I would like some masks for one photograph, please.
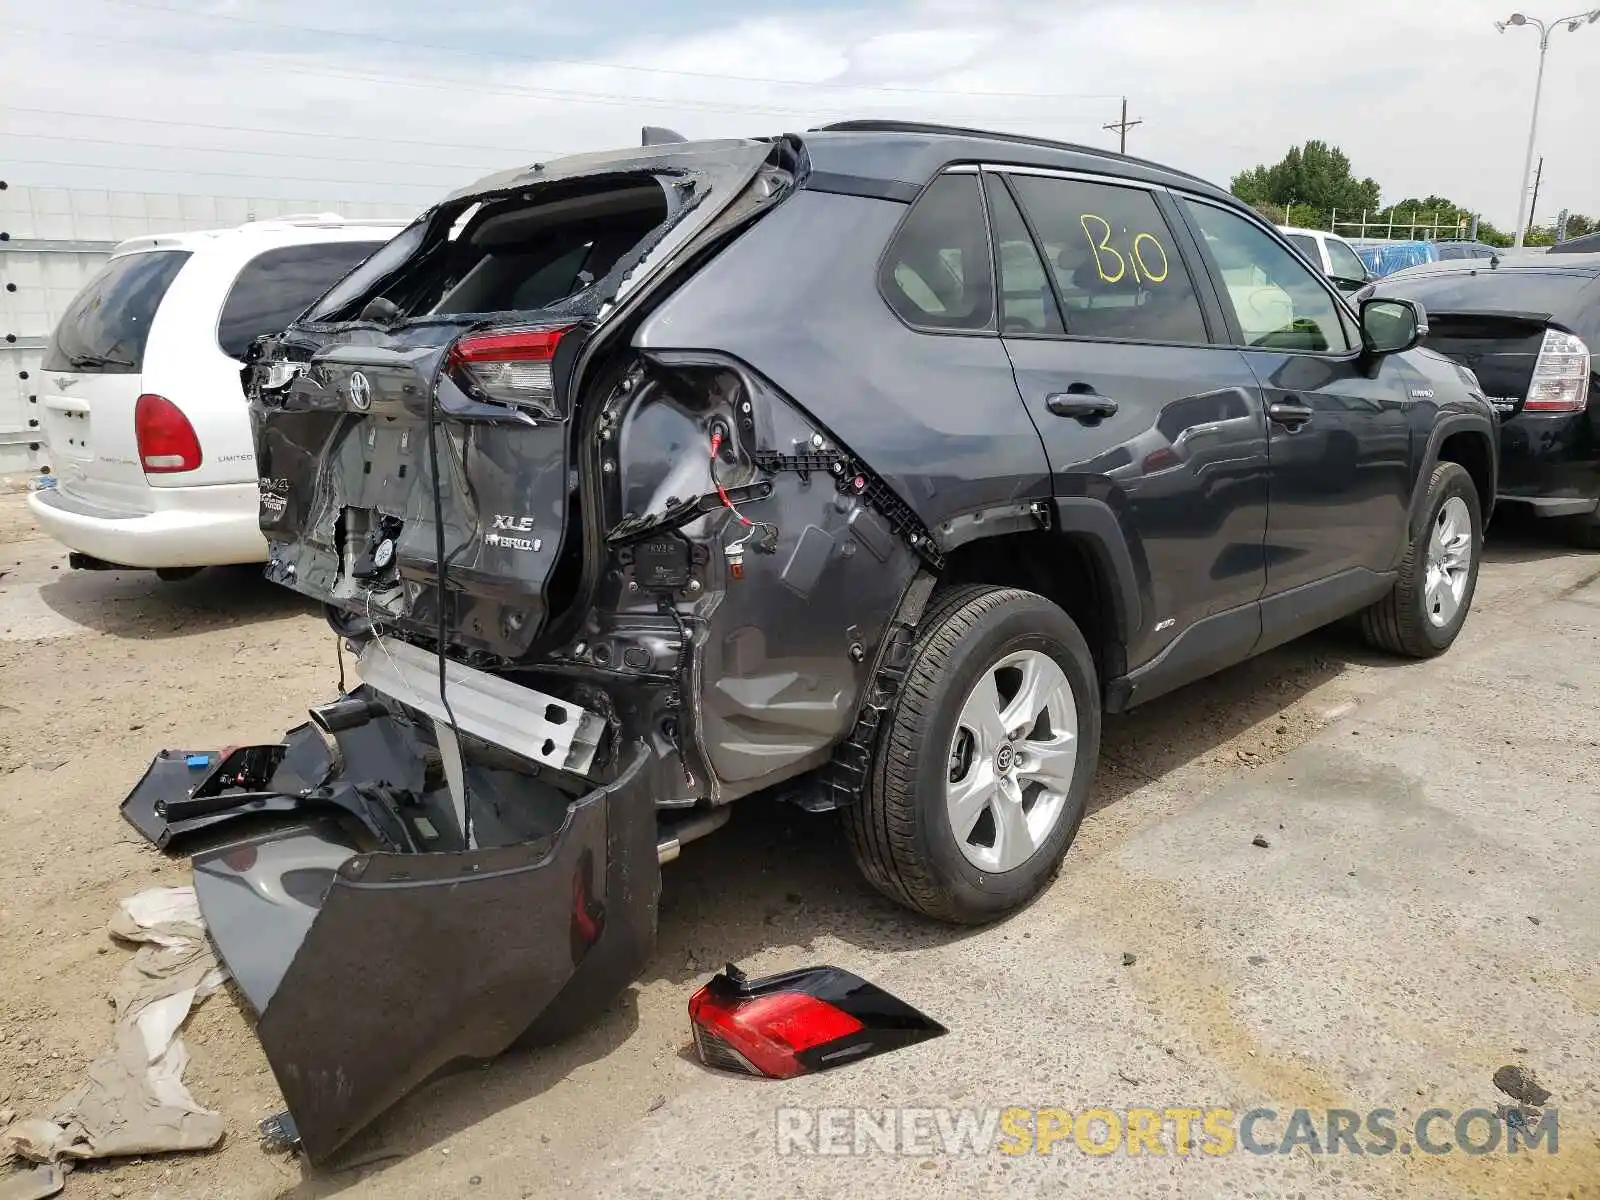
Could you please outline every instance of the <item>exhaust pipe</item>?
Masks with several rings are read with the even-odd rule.
[[[731,807],[726,805],[664,828],[658,836],[657,850],[659,864],[666,864],[678,858],[683,845],[708,835],[725,825],[731,816]]]

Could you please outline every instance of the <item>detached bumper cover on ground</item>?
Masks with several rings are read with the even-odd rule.
[[[451,787],[432,748],[427,715],[397,704],[389,711],[365,685],[350,695],[380,714],[332,734],[308,724],[290,732],[281,746],[249,747],[222,755],[163,751],[123,805],[124,816],[158,847],[179,852],[190,834],[240,836],[194,857],[196,895],[218,951],[258,1015],[257,1031],[307,1157],[322,1162],[381,1112],[452,1060],[492,1058],[521,1037],[558,1037],[590,1019],[639,973],[653,948],[659,881],[654,808],[646,789],[648,752],[641,743],[621,747],[613,782],[575,798],[562,797],[533,774],[507,768],[504,754],[462,738],[459,770],[471,799],[475,848],[469,849],[453,820]]]

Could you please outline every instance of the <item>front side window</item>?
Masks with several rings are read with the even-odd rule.
[[[242,269],[223,304],[217,331],[218,343],[223,352],[236,359],[242,359],[251,342],[259,336],[280,332],[339,280],[383,245],[382,240],[315,243],[271,249],[259,254]]]
[[[1351,247],[1343,242],[1330,239],[1326,244],[1331,265],[1330,275],[1337,280],[1361,281],[1367,279],[1367,273],[1364,265]]]
[[[1220,275],[1225,294],[1234,311],[1246,346],[1296,351],[1343,353],[1351,348],[1337,302],[1304,261],[1249,220],[1210,204],[1187,199],[1183,200],[1201,234]]]
[[[1202,345],[1209,340],[1198,298],[1170,232],[1151,193],[1140,189],[1043,176],[1015,175],[1011,182],[1040,242],[1060,296],[1068,336]]]
[[[934,329],[975,331],[991,328],[994,306],[993,272],[979,177],[975,174],[950,174],[935,180],[917,201],[894,238],[880,268],[880,288],[893,310],[910,325]]]

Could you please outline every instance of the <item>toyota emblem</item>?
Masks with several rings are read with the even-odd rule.
[[[370,408],[372,401],[372,390],[370,382],[362,372],[356,371],[350,375],[348,387],[350,401],[357,410],[366,411]]]

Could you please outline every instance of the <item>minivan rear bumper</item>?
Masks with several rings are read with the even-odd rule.
[[[139,569],[183,568],[263,562],[267,557],[267,546],[258,526],[259,487],[254,483],[150,489],[156,509],[145,512],[119,512],[74,495],[68,486],[41,490],[29,495],[30,510],[41,529],[70,549],[113,564]]]

